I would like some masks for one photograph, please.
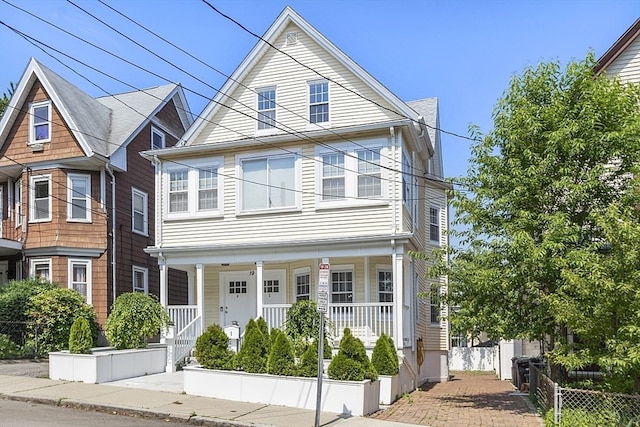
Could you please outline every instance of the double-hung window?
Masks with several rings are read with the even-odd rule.
[[[167,216],[175,218],[194,216],[208,216],[215,215],[221,212],[220,202],[223,198],[222,193],[223,188],[222,177],[219,173],[219,168],[222,163],[222,158],[211,158],[194,162],[184,162],[183,166],[174,168],[170,166],[165,171],[166,188],[168,201]]]
[[[435,325],[439,325],[440,321],[440,306],[439,302],[440,294],[439,296],[440,288],[438,284],[432,284],[430,288],[430,320],[431,324]]]
[[[31,277],[44,279],[50,281],[52,280],[51,269],[51,261],[50,257],[45,259],[34,259],[30,260],[30,269]]]
[[[436,243],[440,243],[440,214],[439,209],[434,207],[429,207],[429,233],[430,241]]]
[[[91,304],[91,260],[69,259],[68,264],[68,287],[76,291],[84,297],[85,301],[89,304]]]
[[[309,122],[312,124],[329,122],[329,86],[327,81],[315,81],[309,83]]]
[[[296,297],[296,301],[306,300],[310,300],[310,273],[309,269],[301,269],[295,272],[295,281]]]
[[[22,225],[22,180],[19,180],[14,183],[14,203],[15,221],[16,227]]]
[[[68,221],[85,222],[91,222],[91,182],[90,175],[82,174],[67,174],[67,181],[68,194],[67,207],[67,217]]]
[[[48,101],[33,103],[30,107],[30,131],[29,142],[32,144],[37,144],[51,141],[51,102]]]
[[[133,292],[138,292],[148,294],[148,269],[146,268],[133,265],[132,268],[132,272]]]
[[[257,130],[263,130],[271,129],[275,128],[276,122],[276,90],[273,86],[269,88],[262,88],[257,90]]]
[[[351,203],[355,204],[370,203],[378,203],[387,190],[387,186],[383,160],[386,155],[386,149],[382,145],[382,140],[370,140],[368,141],[360,141],[357,145],[351,144],[335,144],[330,147],[323,146],[316,149],[318,165],[317,169],[318,201],[330,205],[338,203]]]
[[[293,154],[273,155],[261,157],[252,157],[238,158],[241,173],[240,182],[241,203],[240,210],[244,212],[267,210],[296,209],[300,203],[299,190],[300,165],[299,154]]]
[[[353,303],[354,299],[354,285],[353,270],[335,271],[331,270],[331,303]]]
[[[52,217],[51,175],[41,175],[39,176],[32,176],[30,179],[30,185],[29,189],[30,197],[30,222],[40,222],[51,221]]]
[[[378,277],[378,301],[381,303],[392,303],[394,290],[393,289],[393,276],[392,271],[387,269],[377,271]],[[392,313],[392,307],[384,306],[386,307],[381,307],[381,313]]]
[[[148,235],[148,194],[135,188],[132,188],[132,231],[144,235]]]
[[[160,149],[165,148],[165,134],[161,131],[154,127],[151,127],[151,149]]]

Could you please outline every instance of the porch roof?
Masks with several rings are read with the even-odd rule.
[[[319,259],[325,257],[372,256],[399,254],[405,253],[405,245],[409,243],[413,233],[400,233],[393,235],[381,235],[375,236],[306,240],[299,240],[287,242],[260,242],[237,244],[214,244],[203,246],[161,247],[149,247],[144,250],[151,255],[165,261],[166,264],[176,264],[243,263],[259,261],[271,262],[278,261],[289,261],[303,259]]]

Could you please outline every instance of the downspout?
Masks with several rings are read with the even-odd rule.
[[[399,162],[401,169],[402,163],[397,160],[398,153],[397,152],[397,138],[396,138],[394,126],[390,126],[390,134],[394,153],[396,168],[395,175],[395,179],[391,180],[393,189],[392,198],[392,235],[394,235],[395,237],[397,224],[396,225],[397,217],[396,219],[397,201],[397,189],[398,185],[397,174],[397,166]],[[400,179],[400,184],[402,181]]]
[[[162,205],[163,191],[162,164],[157,155],[154,155],[153,161],[155,169],[155,177],[156,183],[155,187],[157,190],[154,195],[155,205],[155,217],[154,215],[155,223],[155,245],[158,249],[162,247],[163,225],[162,217],[163,213]]]
[[[112,214],[112,228],[111,232],[112,244],[112,255],[111,259],[112,277],[112,305],[116,298],[116,229],[116,181],[115,176],[113,172],[110,167],[108,161],[105,165],[105,169],[109,174],[111,178]]]

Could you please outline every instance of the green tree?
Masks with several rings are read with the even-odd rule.
[[[119,295],[114,302],[110,313],[105,324],[105,335],[112,345],[118,349],[125,349],[146,348],[148,340],[159,333],[170,324],[170,319],[167,313],[155,296],[137,292],[130,292]]]
[[[8,105],[11,98],[15,92],[16,87],[14,82],[10,82],[10,84],[8,90],[8,95],[7,92],[3,92],[2,98],[1,96],[0,98],[0,117],[2,116],[4,112]]]
[[[571,63],[563,71],[558,62],[543,63],[512,78],[509,88],[498,102],[493,114],[494,129],[485,136],[472,128],[475,137],[467,177],[459,178],[460,191],[454,191],[452,203],[457,213],[458,235],[464,248],[453,252],[450,268],[442,264],[430,272],[449,274],[448,303],[460,309],[451,319],[452,327],[470,332],[485,331],[493,338],[548,339],[549,356],[553,364],[571,368],[597,362],[604,368],[615,367],[615,375],[638,377],[638,277],[638,245],[622,259],[618,258],[632,243],[615,238],[626,227],[638,227],[637,210],[630,214],[629,208],[638,205],[637,192],[632,191],[640,163],[640,86],[593,74],[594,58],[590,53],[585,60]],[[582,347],[569,345],[568,331],[579,331]],[[626,215],[621,219],[610,210],[613,206]],[[621,359],[633,355],[634,363]],[[616,304],[623,296],[625,304]],[[555,377],[562,371],[552,370]]]

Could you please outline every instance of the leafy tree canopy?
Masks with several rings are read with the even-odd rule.
[[[459,308],[452,318],[452,327],[471,332],[486,331],[493,338],[548,339],[550,360],[569,369],[596,363],[622,376],[640,378],[640,275],[639,193],[637,189],[640,161],[640,86],[593,74],[594,58],[590,53],[585,60],[571,63],[563,70],[558,62],[541,63],[512,78],[509,88],[498,102],[493,113],[494,129],[485,136],[472,127],[476,141],[473,146],[468,176],[459,179],[460,190],[454,192],[452,202],[457,214],[458,233],[464,248],[453,252],[451,266],[440,265],[431,272],[449,274],[448,303]],[[579,335],[580,340],[567,340],[568,331]]]

